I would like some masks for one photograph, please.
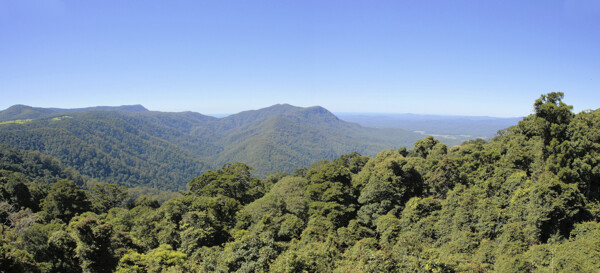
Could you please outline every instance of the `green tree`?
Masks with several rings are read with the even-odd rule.
[[[38,265],[31,254],[26,251],[22,250],[7,242],[3,239],[0,239],[0,272],[42,272],[42,269]]]
[[[37,211],[37,204],[34,203],[28,187],[26,184],[25,178],[22,174],[6,171],[0,170],[0,201],[6,201],[12,205],[16,208],[30,208]]]
[[[115,255],[112,243],[113,230],[111,225],[102,223],[97,219],[95,215],[88,213],[75,218],[69,225],[69,229],[77,244],[75,251],[76,255],[79,259],[83,272],[114,272],[119,258]]]
[[[255,234],[244,231],[240,231],[235,237],[237,238],[232,242],[225,244],[223,251],[221,254],[223,265],[227,270],[229,272],[264,272],[268,271],[270,265],[280,253],[280,248],[274,241],[272,237],[265,233]]]
[[[537,179],[526,184],[525,187],[516,190],[511,200],[511,204],[508,210],[511,216],[509,221],[514,222],[522,222],[526,224],[524,228],[528,235],[527,242],[531,244],[545,243],[552,235],[558,235],[567,236],[575,223],[583,219],[584,197],[578,190],[577,185],[571,184],[567,184],[561,181],[553,174],[545,173]]]
[[[183,215],[180,228],[181,232],[179,233],[181,245],[182,246],[178,249],[188,255],[190,255],[197,249],[203,246],[211,246],[216,245],[222,242],[221,235],[222,231],[218,225],[218,221],[215,216],[210,214],[205,211],[190,211]]]
[[[135,251],[130,251],[121,258],[116,272],[121,273],[145,273],[174,272],[193,272],[198,270],[193,270],[192,265],[190,265],[186,254],[174,250],[170,245],[163,244],[155,249],[153,249],[146,254],[144,253],[139,253]]]
[[[352,174],[349,169],[345,166],[343,160],[335,160],[332,162],[321,162],[312,166],[307,172],[306,177],[308,182],[305,192],[305,196],[308,200],[308,214],[310,218],[317,218],[325,221],[328,228],[334,230],[340,227],[347,225],[356,212],[356,198],[354,190],[352,187]]]
[[[362,188],[358,200],[361,206],[358,212],[358,217],[362,223],[368,226],[374,226],[373,221],[380,216],[388,213],[399,214],[405,202],[414,196],[421,194],[423,190],[423,183],[421,175],[412,166],[408,164],[406,158],[394,150],[382,152],[368,162],[356,178],[355,183],[357,187]]]
[[[419,157],[426,158],[431,155],[435,157],[439,157],[446,154],[447,150],[446,146],[438,140],[433,138],[433,136],[429,136],[423,139],[418,140],[414,143],[414,147],[412,151],[412,154]]]
[[[393,255],[389,249],[382,249],[375,238],[367,238],[359,241],[351,248],[348,249],[337,263],[334,272],[398,272],[398,264],[393,257]]]
[[[581,191],[588,198],[595,201],[600,200],[600,161],[600,110],[578,113],[569,125],[567,133],[570,141],[563,157],[564,161],[558,172],[559,177],[565,181],[571,183],[578,183]]]
[[[55,218],[62,220],[64,223],[68,223],[72,217],[79,214],[90,210],[91,205],[87,198],[85,191],[78,188],[73,181],[67,180],[61,180],[53,184],[48,194],[42,203],[42,213],[47,220],[49,221]]]
[[[563,102],[564,94],[563,92],[553,92],[541,95],[541,97],[535,101],[534,106],[535,115],[547,122],[543,124],[544,139],[548,139],[551,137],[556,137],[563,136],[565,126],[561,126],[569,123],[573,116],[572,112],[573,107]]]
[[[461,178],[460,173],[453,160],[446,158],[439,163],[433,172],[425,182],[428,187],[430,192],[437,197],[441,198],[445,198],[448,191],[453,189],[455,184],[463,182]]]
[[[89,199],[91,203],[93,210],[98,213],[103,213],[107,212],[112,208],[125,206],[125,202],[128,197],[127,188],[123,186],[120,186],[113,184],[98,183],[91,188],[89,192]]]
[[[261,196],[261,190],[254,189],[262,185],[259,179],[251,176],[250,172],[252,168],[240,162],[235,162],[237,163],[225,164],[220,170],[214,171],[209,171],[202,175],[191,180],[189,184],[190,192],[200,195],[213,197],[219,195],[226,196],[237,200],[243,204],[246,204]]]
[[[73,255],[76,253],[77,243],[73,237],[66,230],[60,230],[51,234],[48,240],[48,253],[50,256],[51,271],[54,272],[77,273],[82,271],[80,264],[80,260],[77,255]]]

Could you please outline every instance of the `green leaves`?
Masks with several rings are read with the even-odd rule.
[[[123,256],[120,260],[119,266],[115,272],[122,273],[132,273],[136,272],[143,273],[176,272],[183,272],[192,270],[190,267],[186,266],[187,256],[183,253],[176,251],[169,245],[162,244],[158,248],[150,250],[147,254],[131,251]]]
[[[84,272],[112,272],[117,264],[118,258],[114,255],[114,251],[112,243],[113,230],[111,225],[102,223],[93,215],[89,214],[82,216],[70,223],[69,227],[73,236],[77,242],[77,246],[75,250],[75,254],[79,258],[81,266]]]
[[[251,167],[239,162],[227,164],[217,171],[209,171],[201,176],[193,179],[189,184],[190,192],[194,193],[198,195],[214,197],[220,195],[232,198],[243,204],[246,204],[263,195],[263,193],[259,190],[257,188],[262,186],[260,180],[250,175]]]
[[[65,180],[61,180],[53,184],[48,194],[42,203],[42,213],[47,220],[49,221],[55,218],[62,220],[62,221],[67,224],[72,217],[79,214],[90,210],[91,205],[87,198],[86,193],[75,185],[73,181]]]
[[[396,214],[401,210],[404,203],[414,196],[421,194],[423,190],[423,181],[421,175],[412,166],[408,164],[406,158],[394,151],[384,151],[369,161],[357,176],[355,185],[362,188],[357,201],[361,204],[358,214],[359,219],[368,226],[373,226],[373,221],[382,215],[389,213]]]
[[[108,212],[111,208],[120,207],[124,206],[127,198],[128,198],[127,189],[126,187],[113,184],[107,184],[101,183],[93,186],[90,190],[90,199],[93,209],[98,213],[103,213]]]
[[[148,197],[140,197],[127,208],[122,204],[127,196],[123,187],[98,182],[89,190],[79,189],[74,182],[62,180],[47,188],[33,181],[44,181],[31,176],[35,167],[22,174],[11,171],[0,171],[0,236],[0,270],[75,272],[259,272],[345,272],[349,271],[386,272],[529,272],[594,272],[599,270],[600,240],[600,131],[600,110],[572,115],[570,107],[562,102],[562,93],[549,93],[535,102],[535,113],[488,142],[480,139],[449,148],[432,137],[417,141],[412,151],[401,149],[383,151],[371,158],[354,153],[331,160],[322,160],[291,175],[276,173],[263,180],[253,177],[249,166],[242,163],[225,164],[221,169],[205,173],[189,182],[190,190],[162,203]],[[35,211],[41,198],[41,213]]]

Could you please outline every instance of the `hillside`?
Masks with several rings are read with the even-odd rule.
[[[18,105],[0,112],[0,144],[21,149],[38,151],[53,156],[83,174],[107,182],[130,186],[146,186],[171,190],[183,190],[190,179],[210,169],[215,169],[228,162],[243,162],[253,167],[253,174],[261,176],[277,171],[291,172],[322,158],[331,159],[356,151],[365,155],[373,155],[382,149],[407,147],[423,136],[400,129],[382,129],[368,128],[341,120],[322,107],[301,108],[288,105],[276,105],[262,109],[243,112],[219,119],[191,112],[173,113],[149,111],[142,106],[97,107],[74,109],[40,108]],[[452,139],[444,139],[453,145],[458,143]]]
[[[56,108],[42,108],[23,105],[14,105],[0,112],[0,122],[4,122],[8,121],[34,119],[51,117],[55,114],[66,113],[72,113],[90,111],[96,110],[113,111],[144,112],[149,110],[140,105],[130,105],[111,107],[113,106],[102,106],[83,108],[68,109]]]
[[[130,186],[147,186],[164,189],[177,190],[189,179],[209,169],[209,165],[200,160],[195,154],[180,145],[170,143],[182,139],[181,143],[186,145],[190,141],[188,136],[184,136],[168,127],[148,122],[142,118],[125,117],[128,113],[112,111],[85,111],[81,112],[71,112],[60,118],[37,119],[24,123],[7,123],[0,125],[0,143],[20,149],[39,151],[57,158],[66,165],[72,167],[85,175],[107,182]],[[195,151],[202,152],[202,146],[194,143]]]
[[[45,164],[39,164],[40,154],[0,147],[0,222],[3,236],[0,240],[0,271],[7,272],[428,272],[599,272],[600,265],[600,154],[600,110],[572,113],[572,107],[562,102],[563,93],[548,93],[534,103],[535,113],[506,129],[490,141],[474,140],[449,148],[432,136],[419,140],[409,149],[388,149],[370,157],[352,153],[330,160],[321,160],[291,175],[279,174],[262,179],[251,176],[249,167],[242,163],[227,164],[218,170],[207,172],[189,181],[189,190],[161,204],[147,196],[128,202],[124,187],[102,184],[83,190],[70,180],[60,180],[44,191],[28,180],[44,181],[46,176],[55,177]],[[3,169],[8,166],[29,169],[24,180]],[[310,112],[299,115],[310,115],[315,109],[296,109]]]
[[[82,175],[72,168],[64,166],[58,159],[41,153],[36,151],[26,151],[8,147],[0,144],[0,170],[4,172],[17,173],[22,176],[23,179],[31,182],[49,185],[59,180],[64,179],[72,180],[77,184],[81,186],[85,185],[91,178]]]
[[[394,147],[409,146],[422,136],[399,129],[372,129],[343,121],[322,107],[299,108],[287,105],[277,105],[263,110],[244,112],[224,118],[218,124],[222,130],[220,145],[226,149],[216,159],[219,165],[229,162],[239,161],[253,166],[258,174],[265,174],[274,170],[290,172],[299,167],[307,166],[316,160],[324,158],[332,159],[344,154],[356,151],[366,155],[374,155],[380,150]]]

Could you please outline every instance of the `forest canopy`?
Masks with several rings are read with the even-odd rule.
[[[0,271],[11,272],[411,272],[594,272],[600,269],[600,126],[600,109],[573,114],[572,107],[563,102],[564,93],[554,92],[541,96],[533,105],[534,112],[515,125],[501,131],[490,142],[480,139],[449,147],[432,136],[417,140],[412,149],[404,148],[385,150],[372,157],[351,153],[329,160],[325,159],[289,174],[278,171],[260,179],[251,175],[251,166],[239,162],[226,164],[219,170],[207,172],[189,182],[187,191],[162,203],[146,195],[131,200],[125,187],[99,182],[84,188],[86,178],[44,156],[2,147],[0,166]],[[26,161],[42,163],[21,165]]]

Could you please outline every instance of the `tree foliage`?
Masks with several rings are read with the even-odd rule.
[[[47,182],[66,175],[61,165],[31,163],[31,154],[11,149],[5,162],[29,162],[20,167],[7,167],[0,171],[0,271],[9,272],[379,272],[595,272],[600,270],[600,163],[600,110],[572,114],[571,107],[562,102],[563,94],[557,92],[544,95],[534,103],[534,114],[524,118],[519,124],[501,131],[490,141],[477,139],[450,148],[431,136],[417,141],[412,150],[400,149],[385,150],[371,158],[353,153],[319,161],[290,175],[279,172],[260,179],[252,176],[250,167],[242,163],[231,163],[192,179],[187,190],[163,203],[144,195],[129,203],[125,188],[113,184],[93,183],[87,190],[71,180],[59,179],[48,187]],[[56,172],[44,171],[56,165]]]

